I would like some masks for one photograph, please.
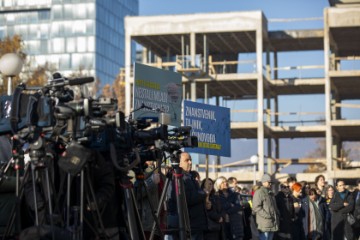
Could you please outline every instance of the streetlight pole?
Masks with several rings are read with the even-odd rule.
[[[22,69],[23,65],[23,60],[17,54],[13,53],[8,53],[3,55],[0,59],[0,71],[3,75],[8,77],[8,83],[7,94],[8,96],[12,95],[12,78],[20,73]],[[19,178],[20,180],[19,172],[19,168],[16,168],[16,196],[19,196]],[[18,165],[18,160],[16,160],[15,164]]]
[[[13,53],[7,53],[0,58],[0,72],[4,75],[8,77],[8,82],[7,95],[11,95],[12,93],[12,78],[20,73],[22,69],[23,65],[23,60],[17,54]]]
[[[258,155],[254,155],[250,157],[250,161],[252,165],[253,163],[253,172],[254,176],[253,181],[253,185],[256,185],[256,168],[259,161],[259,159]]]

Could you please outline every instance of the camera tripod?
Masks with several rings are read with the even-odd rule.
[[[171,226],[176,228],[174,229],[170,229],[167,231],[171,234],[178,231],[180,240],[187,240],[191,238],[190,222],[188,212],[187,204],[186,200],[185,189],[183,179],[183,170],[179,166],[179,162],[181,151],[175,151],[170,154],[170,159],[172,167],[168,172],[166,176],[166,179],[163,191],[161,195],[160,200],[156,214],[158,217],[165,200],[167,194],[168,194],[170,183],[172,182],[174,183],[172,191],[175,191],[175,195],[177,207],[178,226]],[[155,224],[153,224],[152,232],[151,233],[150,240],[152,240],[154,236]]]
[[[79,181],[75,183],[76,187],[80,187],[77,190],[80,196],[76,196],[78,202],[74,205],[71,205],[72,196],[71,195],[71,187],[73,179],[68,172],[67,176],[67,182],[66,205],[66,229],[70,231],[72,235],[72,240],[80,240],[84,239],[84,227],[86,223],[90,230],[98,237],[109,238],[106,234],[99,207],[95,196],[95,192],[91,182],[89,171],[89,166],[84,166],[79,175]],[[90,213],[93,223],[85,217],[85,209]],[[85,198],[87,203],[85,208]]]
[[[20,186],[20,179],[19,172],[20,170],[19,159],[23,158],[23,153],[16,151],[19,149],[19,145],[14,142],[13,145],[13,151],[15,160],[16,180],[16,203],[13,208],[7,225],[5,230],[3,240],[9,235],[15,224],[15,233],[18,234],[21,228],[20,203],[25,194],[28,198],[28,207],[33,211],[35,218],[34,225],[37,227],[46,222],[46,214],[49,214],[50,225],[54,227],[53,217],[52,194],[54,194],[54,187],[49,176],[49,162],[52,160],[50,155],[46,154],[45,147],[45,140],[40,135],[34,142],[30,144],[30,150],[29,155],[31,160],[30,161],[25,168],[23,179]],[[41,196],[40,191],[40,187],[45,196]],[[52,237],[54,240],[54,233],[52,230]],[[36,183],[41,183],[41,187]],[[30,196],[32,193],[32,199]],[[47,204],[47,210],[46,207],[46,202]]]
[[[102,196],[100,192],[103,190],[110,195],[113,194],[114,180],[111,169],[106,165],[105,161],[100,153],[89,149],[73,141],[68,147],[64,156],[59,161],[60,168],[66,173],[61,182],[61,191],[64,189],[64,183],[66,180],[66,193],[64,197],[65,205],[65,228],[72,234],[72,240],[81,240],[85,238],[90,238],[85,234],[93,234],[98,238],[108,239],[109,237],[105,231],[104,225],[98,199],[97,198],[99,193]],[[105,209],[108,198],[102,198],[103,206]],[[106,182],[106,186],[96,187],[95,183],[104,184]],[[58,195],[63,196],[62,192]],[[102,174],[106,175],[105,178]],[[61,202],[59,199],[57,202]]]
[[[155,169],[145,178],[145,176],[142,168],[138,169],[140,170],[135,171],[136,181],[135,186],[135,190],[136,196],[138,200],[138,206],[141,211],[140,212],[140,217],[143,218],[142,214],[144,214],[144,200],[145,198],[148,204],[148,207],[150,207],[150,211],[152,216],[153,222],[158,230],[157,234],[161,234],[160,235],[163,240],[163,233],[161,230],[159,217],[156,216],[156,213],[154,204],[154,202],[150,200],[159,197],[157,196],[152,196],[149,191],[147,184],[149,184],[151,188],[152,188],[158,189],[158,183],[150,182],[154,180],[149,179],[153,176]],[[158,194],[158,191],[154,191],[157,192],[154,194]]]
[[[147,197],[151,211],[154,221],[155,227],[157,226],[162,237],[159,220],[156,216],[155,209],[150,200],[151,196],[144,181],[143,173],[138,173],[137,178],[138,181],[136,189],[139,195],[135,196],[134,191],[134,186],[127,175],[129,171],[139,164],[140,164],[141,160],[137,149],[133,149],[136,157],[134,161],[128,166],[124,167],[118,163],[119,158],[115,147],[112,142],[110,145],[110,157],[115,167],[119,172],[118,177],[118,188],[119,186],[121,191],[123,200],[126,208],[127,225],[129,234],[131,239],[146,239],[143,228],[142,219],[139,213],[137,202],[137,196],[141,201],[142,196],[141,196],[144,192]]]

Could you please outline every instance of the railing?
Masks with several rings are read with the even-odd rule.
[[[326,158],[292,158],[284,159],[269,157],[265,157],[264,165],[274,165],[275,167],[274,169],[275,173],[280,173],[282,169],[283,169],[293,164],[302,165],[320,165],[318,164],[325,166],[326,164]],[[198,164],[195,166],[197,170],[201,169],[205,169],[205,171],[208,166],[208,170],[212,169],[216,169],[217,170],[215,171],[220,173],[225,171],[220,171],[223,170],[228,171],[231,167],[235,170],[240,169],[248,169],[256,164],[250,162],[250,159],[244,159],[242,160],[237,161],[230,163],[217,165],[215,164]],[[339,161],[341,160],[337,159],[335,160]]]
[[[332,56],[331,61],[332,59],[330,69],[337,71],[348,70],[360,70],[360,56],[348,56],[344,57],[333,57]],[[352,61],[352,67],[350,61]]]
[[[335,107],[340,108],[360,108],[360,104],[349,104],[341,103],[338,103],[334,104]]]
[[[161,60],[161,59],[154,63],[146,63],[147,65],[160,68],[164,68],[166,69],[172,67],[179,72],[196,72],[207,73],[211,75],[234,73],[234,71],[228,70],[236,65],[236,73],[240,73],[241,66],[247,65],[251,65],[251,72],[256,72],[256,60],[231,60],[213,61],[213,57],[210,55],[205,63],[203,56],[198,53],[195,57],[195,64],[192,64],[192,59],[190,55],[175,55],[175,61],[171,62],[165,62]],[[242,70],[241,73],[245,73]]]
[[[324,69],[324,65],[305,65],[303,66],[288,66],[280,67],[266,68],[266,75],[269,80],[272,79],[271,74],[272,74],[271,70],[272,70],[274,74],[274,78],[283,78],[281,77],[277,77],[275,76],[280,76],[280,70],[282,75],[286,70],[289,75],[291,70],[292,71],[296,70],[297,72],[296,76],[294,73],[290,78],[295,77],[293,78],[303,79],[308,78],[310,77],[306,75],[311,73],[307,70],[311,70]],[[324,75],[324,72],[322,72],[322,75]],[[317,75],[315,74],[310,74],[313,75]],[[289,78],[288,76],[285,78]]]
[[[264,118],[268,126],[273,126],[277,123],[277,126],[283,126],[289,124],[293,124],[295,123],[303,126],[304,125],[309,125],[310,123],[314,123],[318,125],[323,125],[325,121],[325,113],[323,112],[273,112],[269,110],[265,109],[264,110]],[[251,122],[257,121],[257,115],[253,113],[257,113],[259,111],[256,109],[232,109],[231,112],[231,118],[233,122],[246,122],[253,121]],[[319,116],[318,119],[314,119],[284,120],[280,119],[276,121],[270,119],[275,116]],[[252,113],[251,120],[249,116],[246,118],[245,114],[251,114]],[[234,114],[242,114],[242,116],[234,116]],[[352,105],[350,106],[359,107],[360,109],[360,105]],[[238,121],[235,119],[239,119],[240,117],[243,121]]]

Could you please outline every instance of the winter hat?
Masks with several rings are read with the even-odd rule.
[[[262,183],[267,182],[271,182],[271,176],[268,174],[264,174],[261,179],[261,181]]]

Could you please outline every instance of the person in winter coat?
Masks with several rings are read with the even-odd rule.
[[[359,179],[356,181],[357,185],[357,189],[353,191],[354,203],[355,207],[354,212],[353,214],[357,221],[355,225],[354,227],[353,225],[354,233],[354,237],[355,239],[359,239],[360,235],[360,179]]]
[[[201,188],[205,191],[207,195],[206,200],[206,205],[208,224],[207,230],[205,231],[204,238],[208,240],[224,240],[222,225],[224,219],[223,218],[223,212],[220,200],[217,194],[215,194],[214,185],[214,183],[212,179],[208,178],[202,181]]]
[[[302,203],[302,197],[303,199],[302,192],[302,185],[297,182],[292,185],[292,196],[294,208],[294,217],[291,222],[292,228],[291,226],[292,235],[292,239],[295,240],[303,240],[305,237],[302,219],[303,218],[302,213],[303,215],[303,211],[301,211]]]
[[[345,189],[345,182],[342,180],[338,180],[336,186],[337,191],[334,196],[329,205],[330,210],[332,215],[331,224],[331,234],[333,240],[344,240],[344,236],[348,240],[353,240],[353,231],[351,225],[347,221],[347,214],[352,212],[354,208],[354,201],[353,197],[349,191]]]
[[[302,216],[302,220],[303,224],[302,225],[304,229],[305,239],[310,239],[314,240],[321,239],[323,235],[323,210],[324,206],[322,204],[326,204],[323,200],[321,203],[321,206],[319,204],[319,197],[315,188],[311,188],[310,190],[309,188],[309,195],[303,198],[302,201],[301,211],[303,212]],[[321,211],[320,208],[321,207]]]
[[[335,193],[335,189],[334,186],[330,185],[329,184],[326,188],[325,203],[326,203],[325,207],[325,211],[324,228],[323,240],[331,240],[331,212],[329,208],[329,205]]]
[[[273,192],[271,190],[271,186],[272,182],[269,174],[264,174],[261,179],[262,187],[256,191],[253,198],[253,211],[256,215],[256,220],[258,227],[259,232],[260,240],[272,240],[275,232],[279,230],[279,212],[277,208],[276,203]]]
[[[189,153],[183,151],[180,155],[179,166],[183,171],[183,179],[185,190],[187,209],[190,222],[191,234],[191,239],[202,240],[204,239],[204,232],[207,227],[207,221],[205,205],[206,193],[201,189],[199,184],[197,180],[193,178],[190,172],[192,167],[192,159]],[[168,203],[168,209],[167,223],[169,228],[179,229],[179,217],[177,212],[178,208],[176,200],[176,192],[175,181],[172,181],[171,186],[169,190]],[[178,239],[178,231],[171,234],[174,239]]]
[[[243,207],[241,204],[241,199],[239,198],[239,194],[232,191],[228,188],[228,184],[226,178],[220,176],[215,183],[215,187],[216,193],[219,197],[224,213],[225,213],[224,218],[224,228],[226,239],[231,240],[239,240],[243,239],[244,235],[244,231],[243,226],[244,226],[243,219]]]
[[[317,191],[317,193],[318,195],[324,198],[326,193],[325,189],[326,185],[325,179],[324,175],[318,175],[315,179],[315,187]]]
[[[293,198],[291,197],[291,193],[287,184],[288,183],[284,183],[280,185],[281,191],[280,190],[276,196],[275,197],[278,210],[279,208],[280,216],[280,223],[279,230],[276,234],[276,238],[280,240],[283,239],[292,239],[291,235],[292,229],[292,225],[291,223],[294,218],[294,207]]]

